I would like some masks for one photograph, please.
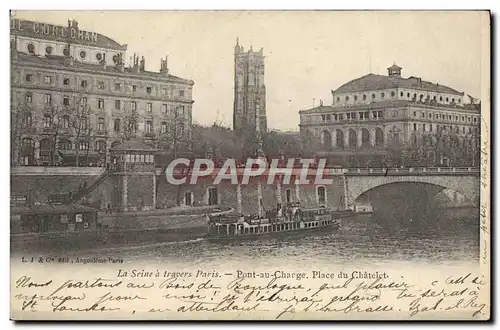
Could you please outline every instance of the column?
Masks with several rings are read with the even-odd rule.
[[[236,189],[237,197],[237,211],[240,215],[241,214],[243,213],[242,208],[242,199],[241,186],[238,182]]]
[[[335,130],[331,130],[333,131],[330,131],[331,137],[331,144],[333,149],[336,149],[337,147],[336,135],[336,131]]]
[[[370,129],[370,144],[373,148],[375,146],[376,134],[376,128],[374,127]]]
[[[258,201],[257,199],[258,207],[258,215],[261,216],[262,214],[262,189],[261,185],[260,180],[257,183],[257,193]]]
[[[156,195],[157,191],[156,186],[156,174],[157,173],[153,172],[153,181],[152,179],[153,187],[153,204],[152,202],[153,209],[156,209]]]
[[[40,157],[40,143],[39,141],[35,141],[34,152],[34,161],[37,162],[38,162],[38,161]]]
[[[128,202],[128,178],[126,174],[124,174],[122,180],[122,209],[123,211],[127,211],[128,207],[127,208]]]
[[[300,202],[300,185],[297,183],[295,183],[295,189],[296,201],[299,202]]]
[[[282,191],[281,180],[281,176],[278,176],[278,180],[276,188],[276,192],[277,202],[279,206],[278,213],[279,216],[283,215],[282,214],[283,203],[282,202]]]

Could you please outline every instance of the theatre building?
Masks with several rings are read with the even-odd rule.
[[[323,151],[336,161],[341,163],[347,159],[354,157],[361,159],[356,165],[366,165],[362,158],[367,161],[386,157],[389,150],[411,147],[422,143],[422,136],[445,133],[457,135],[462,142],[467,141],[478,134],[480,123],[480,104],[474,99],[450,87],[437,83],[429,82],[414,76],[402,77],[402,68],[394,64],[387,69],[388,75],[368,74],[348,82],[332,91],[332,103],[300,111],[300,125],[301,133],[309,134],[320,144]]]
[[[192,97],[193,81],[170,74],[166,59],[161,59],[159,72],[147,71],[145,58],[134,55],[125,65],[127,47],[102,34],[81,29],[76,21],[69,21],[67,26],[61,26],[17,19],[11,19],[11,79],[12,165],[71,166],[100,166],[109,159],[108,151],[126,138],[137,137],[154,145],[156,141],[176,128],[187,134],[192,122]]]

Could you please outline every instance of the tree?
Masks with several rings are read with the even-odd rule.
[[[90,147],[89,141],[92,134],[92,128],[89,124],[92,113],[91,107],[87,103],[85,97],[80,97],[74,102],[75,106],[69,113],[67,113],[63,119],[68,121],[70,129],[73,131],[73,136],[75,143],[76,167],[80,166],[80,149],[86,150],[85,163],[87,163],[88,159],[88,154]]]
[[[124,114],[122,118],[123,120],[122,126],[120,130],[120,137],[122,142],[131,140],[131,139],[136,137],[139,121],[139,116],[136,109],[132,109],[127,102],[125,105]]]
[[[191,131],[189,128],[188,118],[182,107],[178,106],[173,112],[173,117],[170,121],[166,121],[161,124],[161,127],[157,142],[157,149],[161,151],[160,155],[160,163],[162,166],[161,176],[164,176],[169,163],[173,159],[175,159],[181,155],[186,156],[192,151],[193,144],[191,135]],[[181,187],[179,184],[177,191],[177,204],[181,205],[180,191],[181,193]],[[160,181],[157,179],[157,195]],[[128,123],[134,123],[132,121]]]
[[[33,113],[32,108],[29,103],[24,100],[24,102],[19,94],[16,102],[12,102],[11,121],[11,165],[17,165],[21,163],[20,160],[23,154],[27,151],[23,149],[22,139],[24,134],[29,133],[33,126]],[[30,153],[35,151],[31,150]]]

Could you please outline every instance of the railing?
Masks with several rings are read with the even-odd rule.
[[[464,168],[448,167],[423,167],[407,168],[350,168],[344,169],[344,173],[350,175],[381,175],[379,174],[388,175],[425,175],[448,174],[476,174],[480,172],[480,169],[477,167],[468,167]]]
[[[70,199],[70,203],[75,203],[87,196],[101,184],[106,180],[109,174],[109,171],[104,171],[97,179],[97,180],[92,183],[89,187],[82,189],[82,191],[78,193],[73,197]]]

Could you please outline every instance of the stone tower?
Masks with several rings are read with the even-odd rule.
[[[262,48],[256,52],[252,50],[252,46],[246,53],[239,43],[237,38],[234,54],[235,75],[234,82],[233,128],[238,136],[254,136],[257,126],[262,134],[267,131],[266,100],[264,78],[264,57]],[[256,126],[256,120],[260,122]]]

